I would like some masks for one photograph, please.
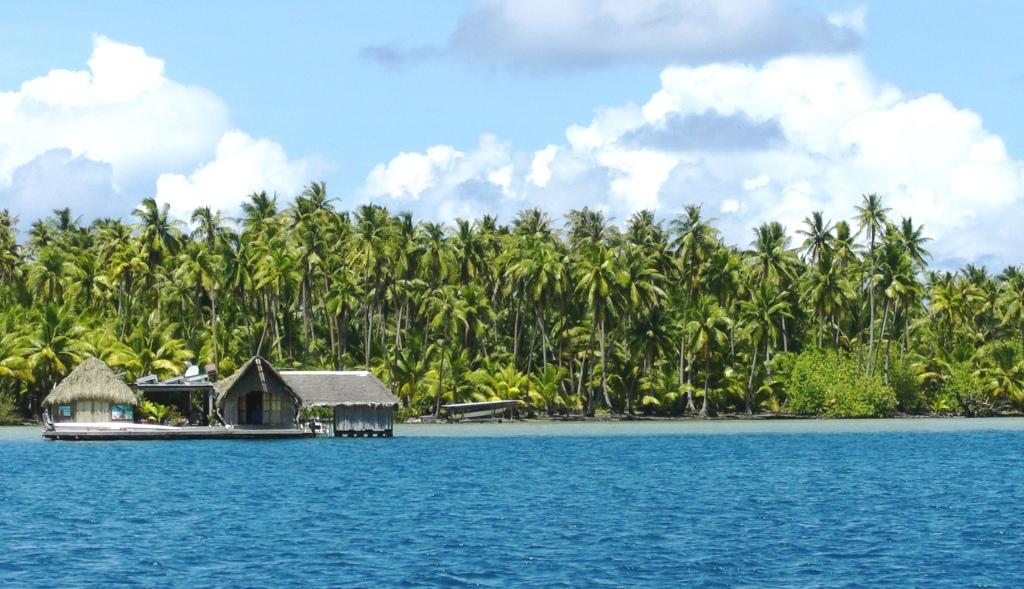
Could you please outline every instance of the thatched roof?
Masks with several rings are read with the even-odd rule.
[[[393,406],[398,404],[398,399],[381,381],[367,371],[285,371],[280,373],[285,381],[300,398],[305,407],[349,405]]]
[[[224,400],[243,376],[253,371],[256,379],[260,383],[259,390],[266,392],[275,386],[283,389],[298,401],[298,396],[268,361],[260,356],[254,356],[240,367],[230,376],[213,384],[217,392],[216,402],[218,406],[222,405]],[[252,392],[245,389],[245,393]]]
[[[108,401],[113,404],[124,404],[137,405],[137,397],[130,387],[121,379],[102,361],[94,357],[89,357],[76,367],[70,374],[57,384],[42,403],[51,405],[66,404],[80,400],[95,400]]]

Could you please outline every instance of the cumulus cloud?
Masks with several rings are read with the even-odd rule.
[[[668,151],[688,151],[698,149],[713,151],[722,150],[757,150],[767,148],[782,141],[782,132],[776,121],[754,121],[744,114],[723,115],[712,113],[702,113],[683,116],[673,114],[656,123],[651,123],[630,131],[620,138],[621,143],[637,147],[646,147]]]
[[[913,216],[936,240],[932,247],[938,263],[951,264],[969,260],[1018,264],[1024,240],[1014,224],[1024,210],[1024,164],[1009,155],[1001,138],[986,129],[977,113],[957,107],[940,95],[911,96],[873,76],[859,56],[793,56],[772,60],[759,67],[737,64],[668,67],[661,74],[661,88],[644,104],[601,109],[589,124],[568,127],[564,144],[547,146],[533,153],[519,153],[492,137],[466,153],[449,146],[435,146],[433,152],[458,154],[417,177],[416,199],[404,201],[426,216],[447,219],[445,211],[467,209],[510,214],[525,206],[540,206],[556,214],[581,206],[601,207],[621,222],[639,208],[654,208],[665,217],[691,202],[705,202],[707,214],[716,216],[730,241],[746,245],[752,227],[766,220],[781,220],[793,231],[812,210],[822,210],[834,218],[850,217],[863,192],[881,192],[896,216]],[[480,179],[512,165],[507,191],[481,189]],[[397,198],[371,174],[364,193],[384,202]],[[374,171],[382,175],[401,158],[428,158],[426,154],[404,154]],[[476,162],[470,175],[453,162]],[[427,206],[414,206],[426,197]]]
[[[475,149],[467,153],[446,145],[432,146],[422,153],[401,153],[386,164],[378,164],[371,171],[359,194],[363,201],[389,202],[398,208],[433,212],[428,216],[447,219],[478,216],[482,214],[514,209],[518,204],[517,194],[522,176],[522,163],[513,157],[508,144],[501,142],[492,134],[484,134]]]
[[[389,66],[450,53],[474,62],[534,68],[594,67],[623,62],[685,63],[691,64],[735,59],[758,60],[785,54],[846,52],[860,45],[864,16],[863,9],[829,15],[818,15],[799,10],[783,0],[564,0],[555,3],[546,0],[476,0],[468,6],[446,47],[405,49],[395,45],[370,46],[362,51],[364,56]]]
[[[202,206],[208,206],[216,210],[234,210],[247,195],[256,191],[276,192],[290,196],[321,167],[318,162],[306,159],[290,160],[281,146],[266,138],[256,139],[241,131],[230,131],[219,140],[213,160],[203,164],[187,176],[181,174],[163,173],[157,180],[156,201],[170,205],[172,209],[186,213]]]
[[[24,82],[18,91],[0,92],[0,182],[7,184],[14,169],[51,149],[66,149],[75,155],[112,165],[114,187],[124,187],[159,171],[193,165],[210,152],[220,136],[229,129],[228,110],[219,98],[204,89],[179,83],[165,77],[163,60],[146,55],[141,48],[122,44],[96,36],[87,71],[53,70],[45,76]]]
[[[61,148],[48,151],[13,170],[9,187],[0,194],[0,200],[4,206],[19,214],[35,210],[47,212],[76,203],[91,203],[87,210],[77,207],[77,212],[88,213],[91,217],[122,215],[124,211],[115,209],[112,200],[114,193],[112,187],[113,172],[110,164],[98,162],[83,156],[73,156],[70,150]]]
[[[97,36],[85,70],[52,70],[46,75],[24,82],[17,90],[0,92],[0,207],[10,208],[24,220],[32,220],[59,206],[69,206],[89,217],[122,214],[144,197],[153,194],[155,180],[165,173],[171,180],[194,169],[189,178],[197,178],[185,203],[196,194],[210,195],[211,186],[234,187],[230,178],[213,179],[217,173],[228,175],[238,170],[261,170],[259,177],[290,193],[300,188],[302,180],[286,183],[304,169],[304,162],[282,164],[283,149],[267,140],[239,141],[239,132],[232,130],[228,108],[220,98],[203,88],[168,79],[163,60],[146,54],[144,49]],[[223,196],[211,201],[228,205]],[[293,166],[286,174],[280,168]],[[190,211],[177,211],[185,217]]]

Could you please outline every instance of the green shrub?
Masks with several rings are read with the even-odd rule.
[[[10,396],[4,393],[0,393],[0,425],[4,425],[20,423],[20,420],[13,401]]]
[[[988,395],[984,393],[981,384],[975,374],[975,367],[969,362],[961,362],[950,366],[950,374],[943,384],[940,394],[941,398],[945,399],[949,409],[966,416],[973,416],[986,415],[992,413],[992,406]]]
[[[925,413],[929,411],[928,400],[923,387],[919,382],[910,362],[893,358],[889,376],[889,382],[895,393],[899,410],[908,413]]]
[[[790,372],[786,388],[788,399],[787,406],[790,412],[831,417],[877,417],[890,415],[896,410],[897,400],[894,389],[884,384],[880,374],[870,376],[858,373],[855,360],[847,355],[831,351],[817,350],[807,350],[798,355]]]

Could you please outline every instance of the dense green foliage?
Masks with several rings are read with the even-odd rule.
[[[20,241],[12,213],[0,211],[0,395],[30,416],[53,385],[87,355],[96,355],[129,378],[153,372],[166,377],[182,370],[186,362],[218,364],[223,375],[257,352],[281,367],[369,368],[396,391],[408,413],[434,412],[441,402],[519,398],[535,413],[610,412],[669,415],[772,411],[841,415],[887,415],[897,412],[982,414],[1020,408],[1024,402],[1024,372],[1020,341],[1024,335],[1024,275],[1011,266],[996,277],[973,265],[956,272],[929,272],[923,231],[908,218],[893,222],[878,195],[865,195],[852,220],[833,223],[814,211],[796,231],[796,245],[778,222],[757,227],[747,248],[726,244],[697,205],[665,224],[644,210],[618,226],[594,209],[573,210],[561,224],[536,208],[522,212],[506,226],[489,216],[444,227],[370,205],[339,212],[323,184],[313,184],[285,208],[263,192],[249,196],[240,219],[227,219],[204,207],[187,213],[190,223],[175,221],[168,209],[147,198],[134,212],[132,223],[104,218],[85,226],[66,208],[35,222]]]
[[[896,409],[896,395],[892,387],[884,383],[881,374],[866,374],[857,369],[855,359],[845,354],[830,350],[807,350],[798,357],[786,381],[786,388],[790,409],[793,413],[819,415],[831,417],[882,417],[891,415]]]

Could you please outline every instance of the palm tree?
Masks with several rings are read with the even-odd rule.
[[[765,347],[764,366],[769,368],[772,358],[772,343],[777,339],[780,332],[779,325],[775,322],[789,315],[789,306],[786,299],[786,293],[775,289],[772,285],[762,284],[749,292],[749,299],[740,302],[740,316],[752,348],[750,370],[745,398],[747,414],[752,413],[752,405],[755,394],[754,384],[760,345]]]
[[[486,255],[485,244],[473,223],[464,219],[456,219],[456,232],[453,238],[453,246],[457,260],[459,280],[462,285],[467,285],[475,278],[482,269]]]
[[[70,307],[50,304],[42,308],[37,325],[37,331],[29,336],[25,353],[27,360],[31,367],[36,385],[33,389],[34,394],[30,398],[29,411],[35,413],[39,406],[39,402],[58,379],[66,375],[82,361],[86,349],[81,338],[84,333],[84,329]]]
[[[807,262],[811,264],[817,264],[827,255],[831,254],[833,237],[831,222],[825,222],[822,211],[813,211],[811,216],[804,218],[805,229],[798,229],[797,233],[805,236],[802,248]]]
[[[1024,274],[1015,272],[1001,284],[998,302],[999,313],[1003,325],[1013,327],[1020,335],[1022,344],[1024,344]]]
[[[902,217],[899,232],[899,238],[913,263],[919,269],[924,269],[931,254],[923,245],[932,240],[922,234],[924,231],[923,226],[915,226],[911,217]]]
[[[869,243],[868,258],[869,256],[868,275],[865,285],[869,296],[869,338],[868,359],[873,358],[874,353],[875,299],[876,267],[876,236],[886,225],[886,216],[890,209],[884,207],[882,203],[882,197],[874,193],[862,195],[862,204],[857,206],[858,232],[867,232]],[[871,364],[869,360],[868,365],[868,373],[871,374]]]
[[[812,270],[806,276],[805,287],[802,295],[807,307],[813,308],[818,321],[818,339],[817,344],[820,348],[826,330],[826,326],[830,326],[834,337],[834,345],[838,350],[841,334],[840,319],[843,312],[853,298],[852,287],[836,262],[833,253],[829,252],[815,264]]]
[[[532,303],[534,316],[541,335],[542,355],[542,366],[546,368],[550,345],[545,317],[548,302],[551,298],[562,294],[566,280],[563,259],[554,242],[535,233],[522,238],[520,246],[509,250],[506,271],[510,286],[520,286]],[[518,320],[515,327],[518,335]]]
[[[552,365],[547,365],[540,373],[530,376],[529,398],[531,403],[536,406],[542,407],[547,414],[552,415],[557,411],[563,411],[568,409],[570,404],[569,400],[561,391],[560,386],[567,376],[566,369]]]
[[[0,284],[9,284],[15,277],[15,272],[21,261],[21,256],[15,235],[15,231],[18,221],[17,217],[11,214],[8,209],[0,209]]]
[[[161,206],[157,204],[154,198],[146,198],[132,214],[139,219],[138,227],[140,240],[146,255],[147,263],[152,267],[157,267],[162,265],[165,258],[177,253],[181,245],[181,237],[177,222],[171,220],[169,216],[169,206],[166,202]]]
[[[220,279],[219,272],[222,262],[222,258],[216,251],[191,241],[179,255],[179,264],[174,274],[175,280],[180,284],[190,285],[196,294],[194,298],[197,317],[202,309],[201,296],[205,294],[209,299],[210,305],[210,324],[213,359],[214,365],[219,365],[220,361],[217,337],[217,285]]]
[[[711,225],[715,219],[706,219],[702,217],[701,205],[687,205],[683,213],[675,218],[670,225],[675,236],[672,245],[675,250],[680,270],[687,287],[687,302],[690,301],[702,282],[702,269],[712,250],[717,246],[719,239],[717,230]]]
[[[1020,360],[1018,348],[1014,344],[1001,343],[989,347],[982,351],[982,367],[975,372],[975,376],[981,383],[991,398],[997,400],[1007,400],[1019,406],[1024,400],[1024,365]]]
[[[264,191],[251,193],[248,197],[249,200],[241,205],[242,212],[244,213],[243,224],[246,229],[250,229],[276,216],[277,212],[277,195],[270,196]]]
[[[713,297],[703,294],[696,303],[694,318],[688,325],[688,329],[691,335],[694,349],[700,349],[704,362],[704,381],[702,406],[699,415],[704,418],[708,415],[709,407],[709,386],[711,371],[711,362],[712,354],[727,341],[727,330],[731,321],[719,306]]]
[[[607,386],[606,323],[609,313],[617,309],[619,290],[626,286],[627,274],[622,271],[619,261],[612,250],[602,244],[589,248],[580,262],[575,292],[583,296],[590,313],[591,325],[590,343],[587,356],[584,357],[584,365],[591,354],[590,350],[596,338],[600,346],[601,380],[602,395],[607,407],[612,408]],[[593,413],[593,393],[588,394],[588,413]],[[581,387],[583,382],[584,368],[581,366]]]
[[[797,263],[796,255],[789,247],[790,241],[783,226],[777,222],[769,222],[761,225],[754,230],[755,238],[751,243],[752,249],[746,253],[751,277],[757,284],[773,286],[788,295],[794,276],[793,270]],[[781,315],[781,332],[784,352],[789,350],[789,335],[785,319],[788,315]]]

